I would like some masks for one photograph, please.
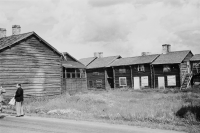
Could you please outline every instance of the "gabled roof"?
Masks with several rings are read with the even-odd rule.
[[[189,60],[192,61],[200,61],[200,54],[196,54]]]
[[[49,47],[58,54],[62,56],[62,54],[47,42],[39,36],[34,32],[29,32],[27,33],[26,33],[15,35],[5,37],[1,38],[0,39],[0,50],[2,50],[8,47],[10,47],[15,44],[23,40],[24,39],[25,39],[31,36],[32,35],[34,35],[42,41]]]
[[[115,61],[110,65],[112,66],[124,66],[129,65],[144,64],[151,63],[159,56],[158,54],[154,54],[154,55],[139,56],[133,57],[121,58]]]
[[[153,65],[158,64],[178,64],[182,62],[189,53],[190,52],[191,52],[190,50],[186,50],[184,51],[178,51],[170,52],[166,54],[162,54],[151,64],[155,64]]]
[[[80,62],[86,66],[87,66],[98,57],[90,57],[88,58],[83,58],[79,60]]]
[[[74,60],[75,61],[71,61],[65,60],[64,56],[63,54],[64,61],[62,61],[62,66],[66,68],[86,68],[86,66],[79,61],[68,53],[69,52],[64,52],[65,56],[66,54]]]
[[[72,61],[63,61],[62,64],[63,67],[68,68],[82,68],[82,69],[87,67],[82,64],[83,63]]]
[[[117,55],[119,56],[111,56],[107,57],[97,58],[87,66],[88,69],[97,68],[110,67],[110,64],[116,60],[117,59],[121,58],[121,56]]]

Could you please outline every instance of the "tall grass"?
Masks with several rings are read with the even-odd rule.
[[[164,91],[164,92],[148,90],[146,91],[132,91],[128,90],[126,91],[116,90],[105,92],[93,92],[91,91],[87,93],[81,94],[77,94],[73,96],[67,95],[68,94],[59,96],[50,99],[48,98],[32,99],[25,103],[26,112],[31,113],[36,113],[49,115],[57,117],[79,119],[102,120],[123,123],[127,123],[137,125],[144,125],[140,123],[148,123],[148,125],[164,125],[166,125],[161,128],[167,128],[179,130],[177,127],[180,126],[184,127],[184,131],[188,125],[198,125],[200,120],[199,119],[199,113],[198,113],[200,105],[199,104],[198,99],[200,99],[200,93],[186,92],[181,92],[177,93],[169,91],[168,92]]]

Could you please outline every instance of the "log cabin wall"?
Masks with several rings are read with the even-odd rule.
[[[127,87],[134,88],[134,77],[139,77],[140,83],[140,87],[143,88],[148,88],[152,87],[153,84],[151,80],[151,73],[152,73],[151,69],[150,64],[142,64],[144,67],[144,71],[142,71],[138,70],[138,65],[126,66],[122,66],[114,67],[115,76],[114,80],[115,78],[115,86],[116,88],[120,88],[123,86],[120,86],[119,81],[120,83],[119,78],[122,77],[126,77],[127,83]],[[144,77],[148,77],[148,85],[143,86],[142,83],[142,78]],[[119,69],[125,69],[124,73],[122,70],[121,70]],[[131,72],[131,68],[132,70],[132,75]]]
[[[154,77],[155,87],[158,88],[158,77],[164,77],[165,88],[166,87],[180,87],[180,73],[179,64],[169,64],[165,65],[154,65],[153,67],[154,73]],[[169,85],[168,80],[168,76],[175,76],[175,85]],[[164,68],[165,66],[167,70],[164,73]]]
[[[30,37],[25,40],[11,46],[11,47],[4,50],[0,52],[0,84],[6,89],[7,93],[12,95],[16,92],[16,87],[15,87],[17,83],[21,83],[24,90],[25,94],[35,94],[44,92],[51,93],[60,93],[61,91],[61,79],[62,75],[61,58],[59,54],[55,52],[45,44],[32,34]]]
[[[114,74],[115,72],[114,76],[115,74],[114,80],[115,78],[114,84],[115,82],[115,87],[117,88],[128,87],[132,87],[131,82],[131,71],[129,66],[117,66],[115,67],[114,68]],[[126,85],[125,86],[121,85],[120,84],[120,78],[126,78]]]
[[[95,88],[99,89],[103,89],[107,88],[105,86],[105,69],[103,68],[97,68],[93,69],[86,69],[88,86],[88,89],[95,89]]]
[[[134,65],[130,68],[132,68],[133,87],[134,85],[134,77],[139,77],[140,83],[140,87],[143,88],[151,88],[153,87],[152,76],[151,74],[152,72],[150,65],[151,64],[142,64],[144,67],[144,71],[138,70],[139,65]],[[146,81],[145,83],[141,80],[143,80],[143,77],[148,78],[148,84]]]

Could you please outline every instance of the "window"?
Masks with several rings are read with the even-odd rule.
[[[176,76],[174,75],[169,75],[171,76],[167,76],[167,85],[170,86],[176,86]]]
[[[138,71],[145,71],[145,69],[144,65],[138,65]]]
[[[119,77],[119,86],[127,86],[127,82],[126,77]]]
[[[163,72],[170,72],[171,70],[170,66],[168,65],[164,65],[163,68]]]
[[[126,69],[119,69],[119,73],[126,73]]]

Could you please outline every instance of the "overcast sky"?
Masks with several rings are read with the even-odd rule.
[[[22,33],[34,31],[45,40],[48,42],[61,52],[67,52],[78,59],[93,56],[93,52],[103,52],[104,56],[121,55],[122,57],[135,56],[139,55],[143,52],[161,53],[161,44],[172,44],[172,51],[187,50],[191,50],[195,54],[200,53],[200,0],[0,0],[0,28],[7,28],[7,36],[11,35],[11,29],[12,25],[16,24],[21,26]]]

